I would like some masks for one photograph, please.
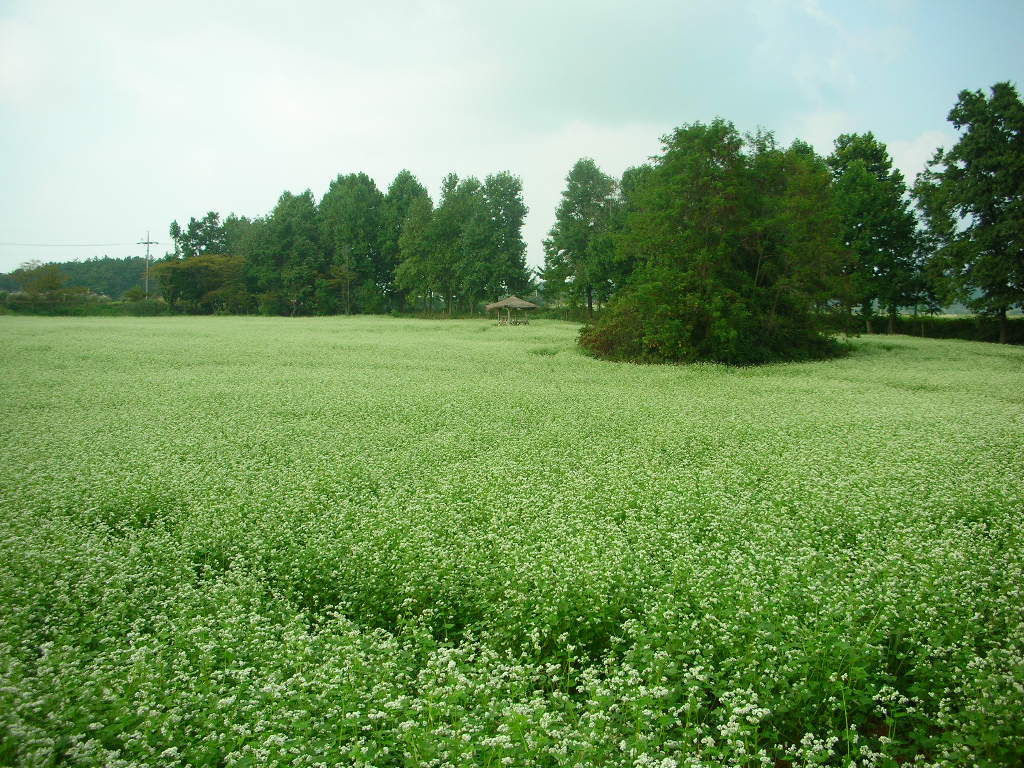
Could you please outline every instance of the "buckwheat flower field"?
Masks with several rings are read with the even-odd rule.
[[[510,329],[482,321],[226,318],[72,319],[0,317],[3,458],[0,534],[0,764],[16,766],[896,766],[1018,765],[1024,756],[1024,348],[890,336],[854,339],[852,356],[837,361],[740,369],[706,365],[646,367],[598,362],[575,351],[577,326],[551,321]]]

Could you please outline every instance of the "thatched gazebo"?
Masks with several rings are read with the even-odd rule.
[[[529,324],[527,311],[539,307],[514,295],[500,301],[486,305],[486,311],[496,310],[499,325],[512,325]],[[505,316],[501,316],[504,308]]]

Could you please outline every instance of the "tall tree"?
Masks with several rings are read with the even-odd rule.
[[[421,298],[424,311],[429,310],[432,294],[440,289],[441,276],[436,268],[433,257],[433,206],[429,197],[413,199],[408,215],[403,224],[399,241],[400,260],[395,272],[395,286],[406,295]]]
[[[607,280],[603,289],[609,298],[625,286],[641,262],[640,255],[623,247],[620,238],[627,228],[629,217],[641,210],[642,191],[644,186],[651,177],[653,169],[649,163],[625,169],[619,183],[619,197],[613,208],[610,226],[611,236],[611,258],[607,268]]]
[[[888,311],[890,333],[899,307],[914,304],[917,269],[915,257],[917,247],[915,222],[902,173],[893,166],[886,146],[870,133],[863,134],[842,134],[835,141],[835,150],[827,159],[835,181],[836,201],[844,224],[844,241],[856,258],[850,263],[852,300],[859,306],[868,334],[873,331],[872,319],[876,302]]]
[[[616,181],[602,171],[592,158],[580,158],[566,176],[566,185],[556,212],[556,221],[544,242],[545,258],[543,277],[546,283],[561,286],[561,290],[586,300],[588,316],[593,317],[594,292],[608,280],[613,251],[610,236],[610,228],[616,205]]]
[[[228,252],[227,235],[218,213],[214,211],[210,211],[201,219],[190,218],[188,225],[183,230],[175,220],[170,226],[170,234],[175,245],[175,255],[179,258],[187,258],[202,254],[213,253],[220,254]]]
[[[401,261],[401,252],[400,241],[403,227],[415,201],[430,198],[427,190],[410,171],[404,169],[395,176],[384,197],[381,210],[381,222],[380,245],[382,268],[390,274],[394,273]],[[392,296],[395,309],[403,304],[403,295]]]
[[[329,254],[331,271],[346,288],[345,312],[383,312],[393,274],[393,266],[382,254],[382,210],[384,197],[372,179],[363,172],[337,176],[318,206],[322,241]]]
[[[437,277],[449,314],[453,312],[461,288],[464,292],[474,270],[475,253],[471,247],[467,247],[467,240],[477,243],[483,239],[478,226],[470,227],[471,222],[478,217],[482,201],[480,180],[472,176],[460,180],[455,173],[449,173],[442,182],[441,198],[432,218],[431,232],[432,250],[432,271]]]
[[[500,298],[500,294],[527,290],[530,279],[525,259],[526,246],[522,236],[522,227],[528,210],[523,199],[522,180],[506,170],[486,177],[483,189],[483,195],[491,227],[491,266],[485,291],[488,297]]]
[[[463,203],[467,216],[462,235],[461,286],[467,308],[486,298],[493,300],[509,293],[525,290],[529,285],[529,274],[525,261],[525,244],[522,238],[522,227],[527,209],[522,197],[522,184],[519,178],[506,171],[487,176],[483,184]]]
[[[1024,105],[1013,85],[1003,81],[992,86],[990,97],[979,91],[962,91],[947,118],[960,133],[958,143],[949,151],[938,150],[924,173],[918,177],[914,192],[928,225],[929,236],[935,249],[932,267],[947,297],[959,299],[979,313],[998,318],[1001,343],[1007,342],[1007,312],[1014,307],[1024,307]]]
[[[665,139],[665,148],[643,186],[619,243],[642,261],[628,288],[618,293],[602,316],[581,335],[581,345],[596,355],[613,358],[658,361],[710,360],[742,364],[834,354],[835,344],[824,335],[818,310],[840,290],[835,282],[843,252],[828,168],[806,144],[798,143],[783,151],[768,132],[743,139],[732,124],[718,119],[709,125],[699,123],[683,126]]]
[[[298,314],[313,311],[312,300],[317,279],[326,272],[327,263],[326,254],[319,241],[320,235],[317,224],[317,210],[312,193],[308,190],[298,195],[286,191],[282,194],[270,215],[266,219],[252,222],[239,247],[246,260],[246,271],[251,290],[259,294],[260,311],[270,314]]]

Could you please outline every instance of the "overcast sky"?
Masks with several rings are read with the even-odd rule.
[[[282,191],[311,189],[318,199],[338,173],[366,171],[384,191],[400,168],[411,169],[436,199],[441,177],[451,170],[464,177],[508,170],[522,177],[529,213],[525,229],[529,264],[538,265],[566,174],[577,158],[588,155],[615,176],[659,151],[661,136],[682,123],[725,117],[744,131],[764,126],[786,141],[801,137],[826,154],[838,133],[872,131],[886,143],[910,181],[937,147],[956,140],[946,116],[961,89],[985,89],[1001,79],[1024,85],[1024,1],[806,0],[579,2],[387,2],[216,2],[72,2],[0,0],[0,272],[24,261],[135,255],[148,228],[161,255],[169,246],[168,225],[212,210],[256,217],[268,213]],[[123,245],[54,248],[16,246],[7,243],[118,243]]]

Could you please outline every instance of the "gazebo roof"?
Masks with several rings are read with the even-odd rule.
[[[539,306],[513,295],[500,301],[486,305],[485,309],[488,311],[495,309],[507,308],[516,309],[533,309]]]

